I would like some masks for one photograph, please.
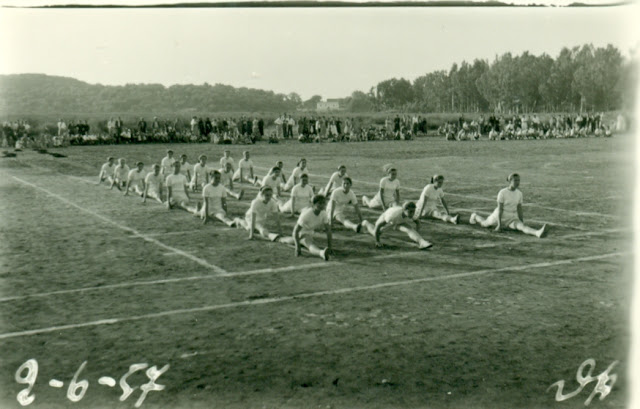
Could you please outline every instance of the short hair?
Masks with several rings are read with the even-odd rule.
[[[435,174],[431,179],[431,183],[433,183],[437,181],[438,180],[444,180],[444,176],[443,176],[439,174]]]
[[[338,171],[339,170],[343,168],[346,170],[346,166],[345,165],[341,165],[338,167]]]
[[[309,176],[307,173],[304,173],[300,176],[301,178],[306,177],[308,180]]]
[[[135,166],[138,166],[143,165],[144,167],[144,163],[140,161],[136,162]]]
[[[416,209],[416,205],[414,202],[410,201],[406,201],[405,203],[404,201],[403,207],[402,205],[403,210],[407,210],[411,209],[411,208],[415,210]]]
[[[273,191],[273,189],[272,187],[268,185],[265,185],[260,188],[260,192],[261,194],[267,191]]]
[[[349,184],[353,185],[352,179],[349,177],[344,177],[343,179],[343,183],[345,182],[349,182]]]
[[[185,158],[188,156],[185,154],[181,154],[181,158],[185,157],[183,158]]]
[[[275,166],[271,168],[269,172],[270,174],[281,170],[278,166]]]
[[[169,149],[168,151],[167,149],[167,154],[172,153],[173,154],[174,153],[173,150]]]
[[[221,173],[217,170],[213,170],[208,173],[212,176],[215,176],[216,174],[220,176],[221,176]]]
[[[508,175],[507,180],[508,181],[510,182],[514,177],[518,177],[519,179],[520,175],[517,173],[512,173]]]
[[[116,158],[111,156],[106,159],[109,161],[111,161],[116,160],[114,159]]]
[[[160,169],[161,166],[160,165],[156,163],[156,164],[153,165],[153,169],[155,170],[156,169]]]
[[[318,203],[324,202],[326,201],[326,197],[323,195],[317,194],[316,196],[315,194],[312,200],[312,204],[314,205]]]
[[[207,159],[207,156],[205,155],[200,155],[198,158],[199,162],[200,161],[203,159]]]

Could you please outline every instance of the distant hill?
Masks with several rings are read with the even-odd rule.
[[[257,89],[239,88],[221,84],[211,85],[175,85],[168,87],[158,84],[129,84],[122,86],[93,85],[71,78],[38,74],[17,74],[13,75],[0,75],[0,115],[23,115],[36,114],[41,115],[62,114],[129,113],[133,114],[143,112],[162,114],[167,113],[212,112],[282,112],[295,110],[299,101],[289,100],[286,95]]]

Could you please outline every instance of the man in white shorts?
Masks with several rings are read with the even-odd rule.
[[[209,174],[210,170],[207,165],[207,159],[206,155],[200,155],[198,159],[198,163],[194,166],[193,171],[192,178],[189,184],[190,189],[195,192],[200,188],[202,188],[209,183]]]
[[[300,179],[300,183],[296,184],[291,191],[290,199],[279,207],[282,213],[290,213],[291,217],[295,217],[295,213],[300,212],[304,209],[311,206],[311,204],[314,194],[312,187],[308,183],[308,174],[303,174]]]
[[[145,174],[143,171],[145,165],[141,162],[136,162],[136,168],[131,170],[128,174],[126,186],[124,196],[128,195],[130,189],[133,189],[136,194],[143,196],[145,189]]]
[[[220,166],[222,169],[226,169],[226,165],[227,163],[231,164],[231,166],[232,172],[236,172],[235,171],[236,166],[235,161],[230,155],[230,150],[224,150],[223,156],[220,160]]]
[[[499,191],[497,199],[498,205],[492,214],[486,219],[485,219],[473,212],[470,218],[470,224],[479,224],[484,227],[489,227],[496,226],[495,231],[499,232],[505,227],[513,230],[517,230],[529,235],[532,235],[540,238],[544,236],[546,232],[546,224],[539,229],[536,229],[526,226],[523,221],[523,213],[522,209],[523,197],[522,192],[518,189],[520,181],[520,176],[516,173],[511,173],[508,177],[509,186]]]
[[[182,154],[180,158],[180,162],[181,166],[180,171],[181,174],[185,175],[185,176],[189,182],[192,178],[194,167],[194,165],[190,164],[187,160],[187,156],[186,154]]]
[[[167,198],[166,205],[169,210],[176,206],[185,210],[191,213],[196,213],[199,209],[189,206],[190,198],[187,189],[188,182],[185,176],[180,173],[180,162],[173,162],[174,173],[166,177],[165,184],[167,188]]]
[[[380,238],[382,231],[391,228],[401,231],[407,234],[411,240],[418,244],[419,249],[428,249],[433,245],[421,237],[417,231],[413,229],[411,225],[419,226],[419,222],[413,218],[416,208],[415,202],[405,202],[402,207],[396,206],[389,207],[378,219],[375,225],[373,225],[365,219],[362,224],[375,239],[375,243],[376,247],[383,247]]]
[[[397,177],[397,170],[393,167],[389,167],[387,172],[389,176],[383,177],[380,181],[378,193],[371,199],[364,195],[362,197],[363,205],[373,209],[381,208],[384,211],[395,204],[398,205],[400,200],[400,196],[399,191],[400,183]]]
[[[126,163],[125,158],[120,158],[118,165],[114,169],[112,181],[109,189],[113,189],[114,185],[119,191],[125,186],[130,169]]]
[[[221,221],[230,227],[235,226],[235,222],[227,217],[226,188],[220,183],[221,175],[219,171],[212,171],[210,175],[212,181],[203,187],[203,208],[199,213],[203,220],[203,224],[204,224],[213,217]]]
[[[328,261],[332,247],[332,240],[331,225],[325,210],[326,200],[324,196],[320,195],[315,195],[312,201],[312,206],[303,210],[294,228],[292,236],[280,239],[281,242],[295,245],[295,256],[301,256],[301,246],[306,247],[310,253]],[[314,243],[313,236],[313,232],[323,227],[327,237],[327,248],[321,249]]]
[[[174,152],[171,150],[167,150],[167,156],[162,159],[161,162],[161,166],[162,174],[166,176],[171,175],[173,172],[173,165],[176,161],[174,157],[173,156]]]
[[[437,174],[432,177],[430,183],[423,190],[417,204],[417,210],[414,216],[415,221],[421,217],[428,217],[437,219],[454,224],[458,224],[458,215],[451,217],[448,207],[444,198],[444,193],[442,188],[444,181],[444,176]],[[443,213],[438,210],[438,202],[441,204],[445,212]]]
[[[145,188],[143,198],[143,203],[146,203],[146,198],[150,197],[156,200],[161,203],[163,203],[162,195],[163,177],[160,172],[161,168],[159,164],[153,164],[153,171],[148,173],[145,179]]]
[[[248,183],[257,184],[257,176],[254,175],[253,166],[253,162],[250,158],[250,154],[247,150],[243,152],[243,157],[238,164],[238,168],[235,172],[233,176],[233,181],[240,181],[240,183]]]
[[[340,222],[345,227],[352,230],[358,234],[361,230],[363,219],[360,211],[355,193],[351,190],[352,180],[348,177],[344,177],[342,180],[342,188],[336,187],[331,194],[328,212],[333,228],[333,220]],[[351,221],[346,217],[345,210],[348,205],[352,205],[354,207],[359,220],[357,224]]]
[[[330,197],[333,190],[340,188],[345,177],[348,177],[346,170],[346,166],[340,165],[337,171],[332,174],[328,183],[324,189],[324,190],[319,193],[326,195],[324,196]]]
[[[97,184],[99,184],[104,181],[106,180],[110,183],[112,182],[113,170],[114,170],[115,162],[115,158],[113,157],[108,157],[107,162],[104,163],[101,168],[99,175],[99,180]]]
[[[281,237],[281,227],[278,206],[275,201],[272,200],[273,190],[270,186],[265,186],[260,189],[260,193],[251,203],[250,207],[247,211],[244,219],[238,218],[235,219],[236,227],[245,229],[249,231],[249,239],[254,239],[256,230],[264,238],[275,242]],[[278,233],[272,233],[265,227],[265,223],[272,218],[276,218]]]
[[[260,183],[260,187],[268,186],[272,188],[273,194],[273,200],[279,204],[281,194],[280,177],[280,168],[274,167],[270,169],[268,174],[264,176],[264,177]]]
[[[221,174],[220,184],[225,187],[227,195],[233,197],[238,200],[241,200],[244,194],[244,189],[237,193],[233,191],[233,168],[231,163],[227,162],[225,166],[217,171]]]

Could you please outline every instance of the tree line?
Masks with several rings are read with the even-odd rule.
[[[620,51],[612,45],[597,48],[589,44],[572,48],[563,48],[555,59],[546,54],[538,56],[525,52],[520,55],[509,53],[498,56],[490,63],[486,60],[476,59],[471,63],[464,61],[460,64],[454,63],[450,69],[431,72],[417,78],[412,82],[403,78],[392,78],[379,83],[368,92],[354,91],[345,104],[349,110],[357,112],[396,110],[410,112],[514,112],[607,111],[632,107],[638,70],[638,58],[625,59]]]

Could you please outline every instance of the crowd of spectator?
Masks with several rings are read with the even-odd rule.
[[[613,132],[622,132],[627,130],[627,121],[623,115],[619,114],[615,120],[605,121],[602,113],[589,113],[585,114],[576,114],[552,115],[544,119],[539,118],[537,114],[529,115],[516,115],[509,117],[502,116],[498,117],[492,115],[487,117],[481,116],[477,119],[467,120],[462,116],[456,121],[452,121],[440,126],[437,132],[448,140],[478,140],[485,137],[491,140],[574,138],[596,136],[611,136]]]
[[[136,121],[125,122],[119,117],[113,117],[92,127],[87,120],[58,120],[54,127],[46,125],[41,132],[36,132],[26,120],[5,121],[2,125],[2,146],[25,146],[44,147],[76,145],[139,143],[205,142],[223,144],[250,144],[262,140],[274,143],[284,140],[297,140],[301,142],[330,142],[386,140],[410,140],[428,133],[429,129],[426,118],[420,115],[402,115],[388,116],[384,120],[367,117],[305,116],[296,118],[285,113],[275,118],[264,118],[253,116],[211,118],[194,116],[190,120],[153,118],[150,122],[141,117]],[[469,120],[460,115],[458,120],[445,123],[437,129],[437,133],[449,140],[473,140],[484,139],[497,140],[566,138],[596,136],[609,136],[614,132],[621,132],[627,129],[626,118],[620,114],[613,120],[605,121],[602,113],[545,116],[543,120],[536,113],[510,116],[480,116]]]

